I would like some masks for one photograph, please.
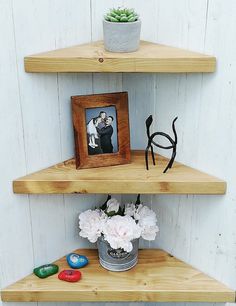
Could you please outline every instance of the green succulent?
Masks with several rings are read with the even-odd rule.
[[[110,10],[104,17],[106,21],[113,22],[134,22],[138,20],[138,16],[134,9],[120,8],[116,8],[118,9],[112,8],[114,9],[110,9]]]

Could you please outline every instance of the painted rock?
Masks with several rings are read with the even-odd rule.
[[[70,267],[74,269],[78,269],[83,267],[87,265],[89,261],[88,260],[86,256],[77,254],[75,253],[71,253],[66,256],[67,262]]]
[[[38,267],[33,270],[34,274],[40,278],[45,278],[52,275],[57,273],[59,269],[57,265],[53,264],[45,264],[47,265],[43,265]]]
[[[64,270],[60,272],[58,276],[59,279],[64,281],[71,282],[76,282],[80,280],[81,278],[81,273],[80,271],[70,270]]]

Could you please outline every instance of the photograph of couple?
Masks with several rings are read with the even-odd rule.
[[[91,155],[100,154],[115,153],[118,151],[117,138],[117,124],[116,109],[113,105],[108,107],[86,109],[87,134],[88,146],[88,154]]]

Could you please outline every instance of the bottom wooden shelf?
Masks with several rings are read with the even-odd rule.
[[[125,272],[110,272],[102,268],[99,264],[98,259],[97,250],[80,249],[75,252],[89,257],[90,264],[81,270],[82,274],[82,279],[77,283],[69,283],[58,280],[57,274],[45,279],[40,279],[32,274],[2,290],[1,295],[3,301],[7,302],[56,301],[76,301],[80,302],[85,301],[134,301],[167,302],[179,302],[183,301],[190,302],[235,302],[235,292],[219,282],[161,250],[151,249],[139,251],[139,264],[134,268]],[[59,265],[60,270],[68,268],[65,257],[55,262]]]

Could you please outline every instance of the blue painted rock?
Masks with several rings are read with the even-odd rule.
[[[53,264],[45,264],[47,265],[43,265],[38,267],[33,270],[34,274],[40,278],[45,278],[52,275],[57,273],[59,269],[57,265]]]
[[[80,271],[70,270],[64,270],[60,272],[58,276],[59,279],[64,281],[71,282],[78,282],[81,278],[81,273]]]
[[[75,253],[71,253],[66,256],[66,258],[67,262],[70,267],[74,269],[78,269],[83,267],[87,265],[89,261],[88,260],[86,256],[77,254]]]

